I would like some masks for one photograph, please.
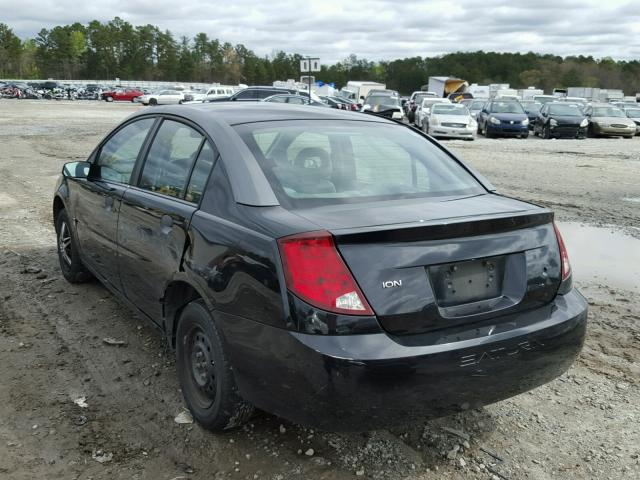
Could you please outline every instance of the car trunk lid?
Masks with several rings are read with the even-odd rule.
[[[436,202],[402,202],[402,208],[395,204],[374,208],[355,205],[323,208],[298,213],[330,231],[334,236],[337,247],[383,327],[390,333],[400,335],[426,332],[499,317],[548,304],[555,296],[561,281],[560,257],[550,211],[497,195],[483,195]]]

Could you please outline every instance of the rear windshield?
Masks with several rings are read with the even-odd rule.
[[[486,192],[476,179],[451,157],[420,135],[402,126],[369,122],[347,121],[319,121],[265,122],[238,125],[236,129],[259,163],[281,204],[293,208],[333,204],[364,202],[388,199],[478,195]]]

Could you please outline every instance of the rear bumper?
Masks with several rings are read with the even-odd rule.
[[[414,422],[492,403],[527,391],[550,381],[566,371],[580,352],[586,333],[587,303],[578,290],[574,289],[565,295],[559,295],[553,303],[535,311],[525,313],[507,324],[496,324],[489,335],[475,336],[470,328],[468,334],[458,332],[454,335],[430,334],[428,345],[422,345],[421,336],[392,337],[384,333],[361,335],[330,336],[301,334],[271,327],[248,320],[224,314],[218,316],[229,350],[240,394],[258,407],[293,421],[328,430],[366,430]]]

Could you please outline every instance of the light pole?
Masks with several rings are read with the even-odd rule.
[[[316,57],[305,56],[300,62],[300,68],[301,74],[306,72],[308,84],[309,104],[311,104],[311,73],[320,71],[320,59]]]

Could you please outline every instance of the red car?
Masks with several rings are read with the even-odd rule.
[[[108,91],[102,93],[102,99],[108,102],[117,101],[129,101],[133,102],[135,98],[142,96],[145,93],[137,89],[131,88],[121,88]]]

